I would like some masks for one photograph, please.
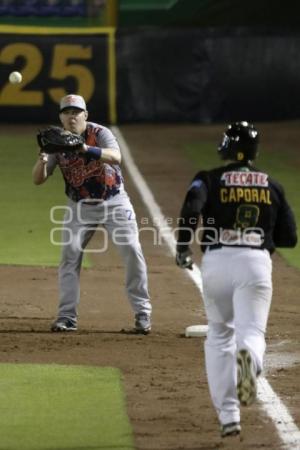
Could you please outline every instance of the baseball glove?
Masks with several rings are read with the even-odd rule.
[[[190,249],[187,249],[187,250],[183,252],[178,252],[177,250],[176,257],[176,263],[180,268],[185,269],[193,270],[193,261],[191,257],[192,253]]]
[[[49,126],[49,127],[39,131],[37,134],[37,138],[38,144],[42,152],[49,154],[58,153],[73,152],[81,149],[85,141],[82,136],[63,129],[63,128],[56,126]]]

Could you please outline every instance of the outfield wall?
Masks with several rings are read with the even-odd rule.
[[[76,92],[87,98],[92,119],[107,123],[148,122],[189,122],[202,123],[225,122],[240,119],[259,121],[294,119],[300,117],[300,33],[276,30],[242,29],[209,29],[189,28],[185,29],[139,28],[121,29],[116,32],[116,46],[114,29],[76,29],[11,27],[10,31],[2,25],[0,32],[0,122],[53,122],[57,117],[59,98],[67,93]],[[24,73],[24,82],[20,85],[10,86],[7,81],[8,74],[15,69]]]
[[[210,123],[228,121],[244,118],[254,121],[292,119],[300,116],[300,36],[286,32],[239,29],[232,30],[168,29],[164,30],[145,29],[121,31],[118,36],[117,60],[118,98],[118,117],[121,122],[133,121],[178,122],[184,121]]]

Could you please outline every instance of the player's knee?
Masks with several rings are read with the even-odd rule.
[[[234,341],[234,329],[233,327],[223,323],[212,323],[210,322],[209,324],[207,336],[207,341],[208,345],[221,346],[225,344],[226,343],[230,343]]]

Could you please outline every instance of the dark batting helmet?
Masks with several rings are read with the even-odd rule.
[[[242,162],[250,161],[255,159],[257,154],[257,150],[259,139],[258,132],[253,125],[245,121],[236,122],[228,126],[228,127],[224,134],[223,139],[221,143],[218,148],[218,153],[223,160],[230,160]]]

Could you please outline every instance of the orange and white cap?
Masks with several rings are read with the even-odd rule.
[[[79,95],[75,95],[71,94],[66,96],[61,99],[60,104],[60,112],[68,108],[77,108],[86,111],[86,105],[85,101],[83,97]]]

